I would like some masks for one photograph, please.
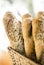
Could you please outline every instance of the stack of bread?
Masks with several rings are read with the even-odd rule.
[[[44,12],[39,12],[34,18],[33,20],[31,16],[29,13],[24,14],[21,18],[22,20],[22,22],[17,20],[17,18],[10,12],[6,12],[4,16],[3,21],[7,35],[10,41],[10,47],[8,48],[9,50],[9,52],[12,57],[12,59],[13,65],[37,65],[41,64],[39,65],[44,65]],[[21,63],[19,62],[21,59],[22,57],[22,62]],[[16,53],[16,57],[13,57],[13,55],[15,55]],[[16,59],[20,60],[17,62],[19,63],[14,63],[18,61]],[[28,63],[29,61],[30,63],[31,64]],[[39,64],[37,64],[38,62]]]

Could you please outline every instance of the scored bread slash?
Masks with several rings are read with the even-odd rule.
[[[40,65],[27,58],[15,51],[12,47],[8,47],[8,50],[9,54],[11,57],[13,65]]]
[[[3,21],[7,35],[10,41],[10,43],[11,47],[17,50],[18,52],[23,53],[24,53],[24,43],[23,39],[21,26],[21,22],[16,19],[16,17],[11,13],[13,12],[6,12],[3,18]]]
[[[33,22],[32,22],[32,29],[33,31],[32,32],[33,32],[33,39],[34,39],[34,43],[35,43],[35,52],[36,52],[37,61],[41,60],[41,61],[44,61],[44,59],[41,60],[42,55],[44,55],[44,53],[43,53],[44,51],[43,48],[44,48],[44,12],[39,12],[36,17],[33,19]],[[44,56],[43,57],[44,57]],[[44,64],[43,65],[44,65]]]

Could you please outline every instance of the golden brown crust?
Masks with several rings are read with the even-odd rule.
[[[32,16],[28,14],[28,13],[24,15],[23,14],[22,19],[25,19]]]
[[[33,32],[32,35],[33,33],[33,37],[35,44],[35,48],[37,60],[40,60],[43,49],[42,43],[43,45],[44,41],[43,43],[44,34],[43,36],[44,32],[43,33],[44,29],[44,20],[43,22],[44,18],[44,12],[39,12],[35,18],[33,19],[32,26],[33,30],[32,28]]]
[[[38,13],[35,18],[36,19],[37,19],[41,21],[43,21],[44,19],[44,12],[40,12],[42,11],[38,12]]]
[[[22,31],[24,40],[24,44],[26,56],[31,58],[31,54],[33,53],[34,46],[32,36],[31,32],[32,34],[32,28],[31,30],[32,25],[32,21],[29,14],[25,14],[22,18]],[[28,18],[29,18],[29,19],[28,20]]]

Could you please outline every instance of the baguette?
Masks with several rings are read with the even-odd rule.
[[[31,60],[27,58],[15,51],[12,47],[8,47],[8,52],[11,57],[13,65],[40,65]]]
[[[41,58],[42,53],[44,50],[43,51],[44,43],[44,12],[39,12],[35,18],[33,20],[32,24],[32,28],[33,32],[32,30],[34,42],[35,44],[35,49],[36,55],[38,62]]]
[[[15,16],[10,12],[6,12],[4,16],[3,21],[7,35],[10,41],[10,43],[11,47],[17,50],[18,52],[23,53],[24,53],[24,44],[23,39],[21,26],[21,22],[17,20]]]
[[[32,22],[31,15],[27,14],[26,14],[22,16],[22,30],[24,41],[25,52],[27,57],[32,58],[33,58],[32,54],[33,56],[35,52],[34,51],[34,44],[32,34]]]

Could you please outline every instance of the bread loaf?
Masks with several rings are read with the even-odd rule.
[[[36,55],[38,62],[41,58],[42,53],[44,50],[43,51],[44,43],[44,12],[39,12],[35,18],[33,19],[32,26],[33,30],[32,28],[33,32],[33,37],[35,45],[35,49]],[[43,65],[44,65],[44,64],[43,63]]]
[[[26,14],[22,16],[22,30],[24,41],[25,52],[27,57],[32,58],[34,57],[31,55],[34,55],[33,51],[34,53],[34,44],[32,34],[32,19],[31,15],[27,14]]]
[[[7,35],[9,39],[11,44],[10,44],[12,48],[16,49],[18,52],[23,53],[24,53],[24,44],[23,39],[21,26],[21,22],[17,20],[15,16],[10,12],[6,12],[4,16],[3,21]]]
[[[9,46],[8,51],[11,57],[13,64],[14,65],[40,65],[31,60],[25,57],[14,50],[14,49],[10,47]]]

